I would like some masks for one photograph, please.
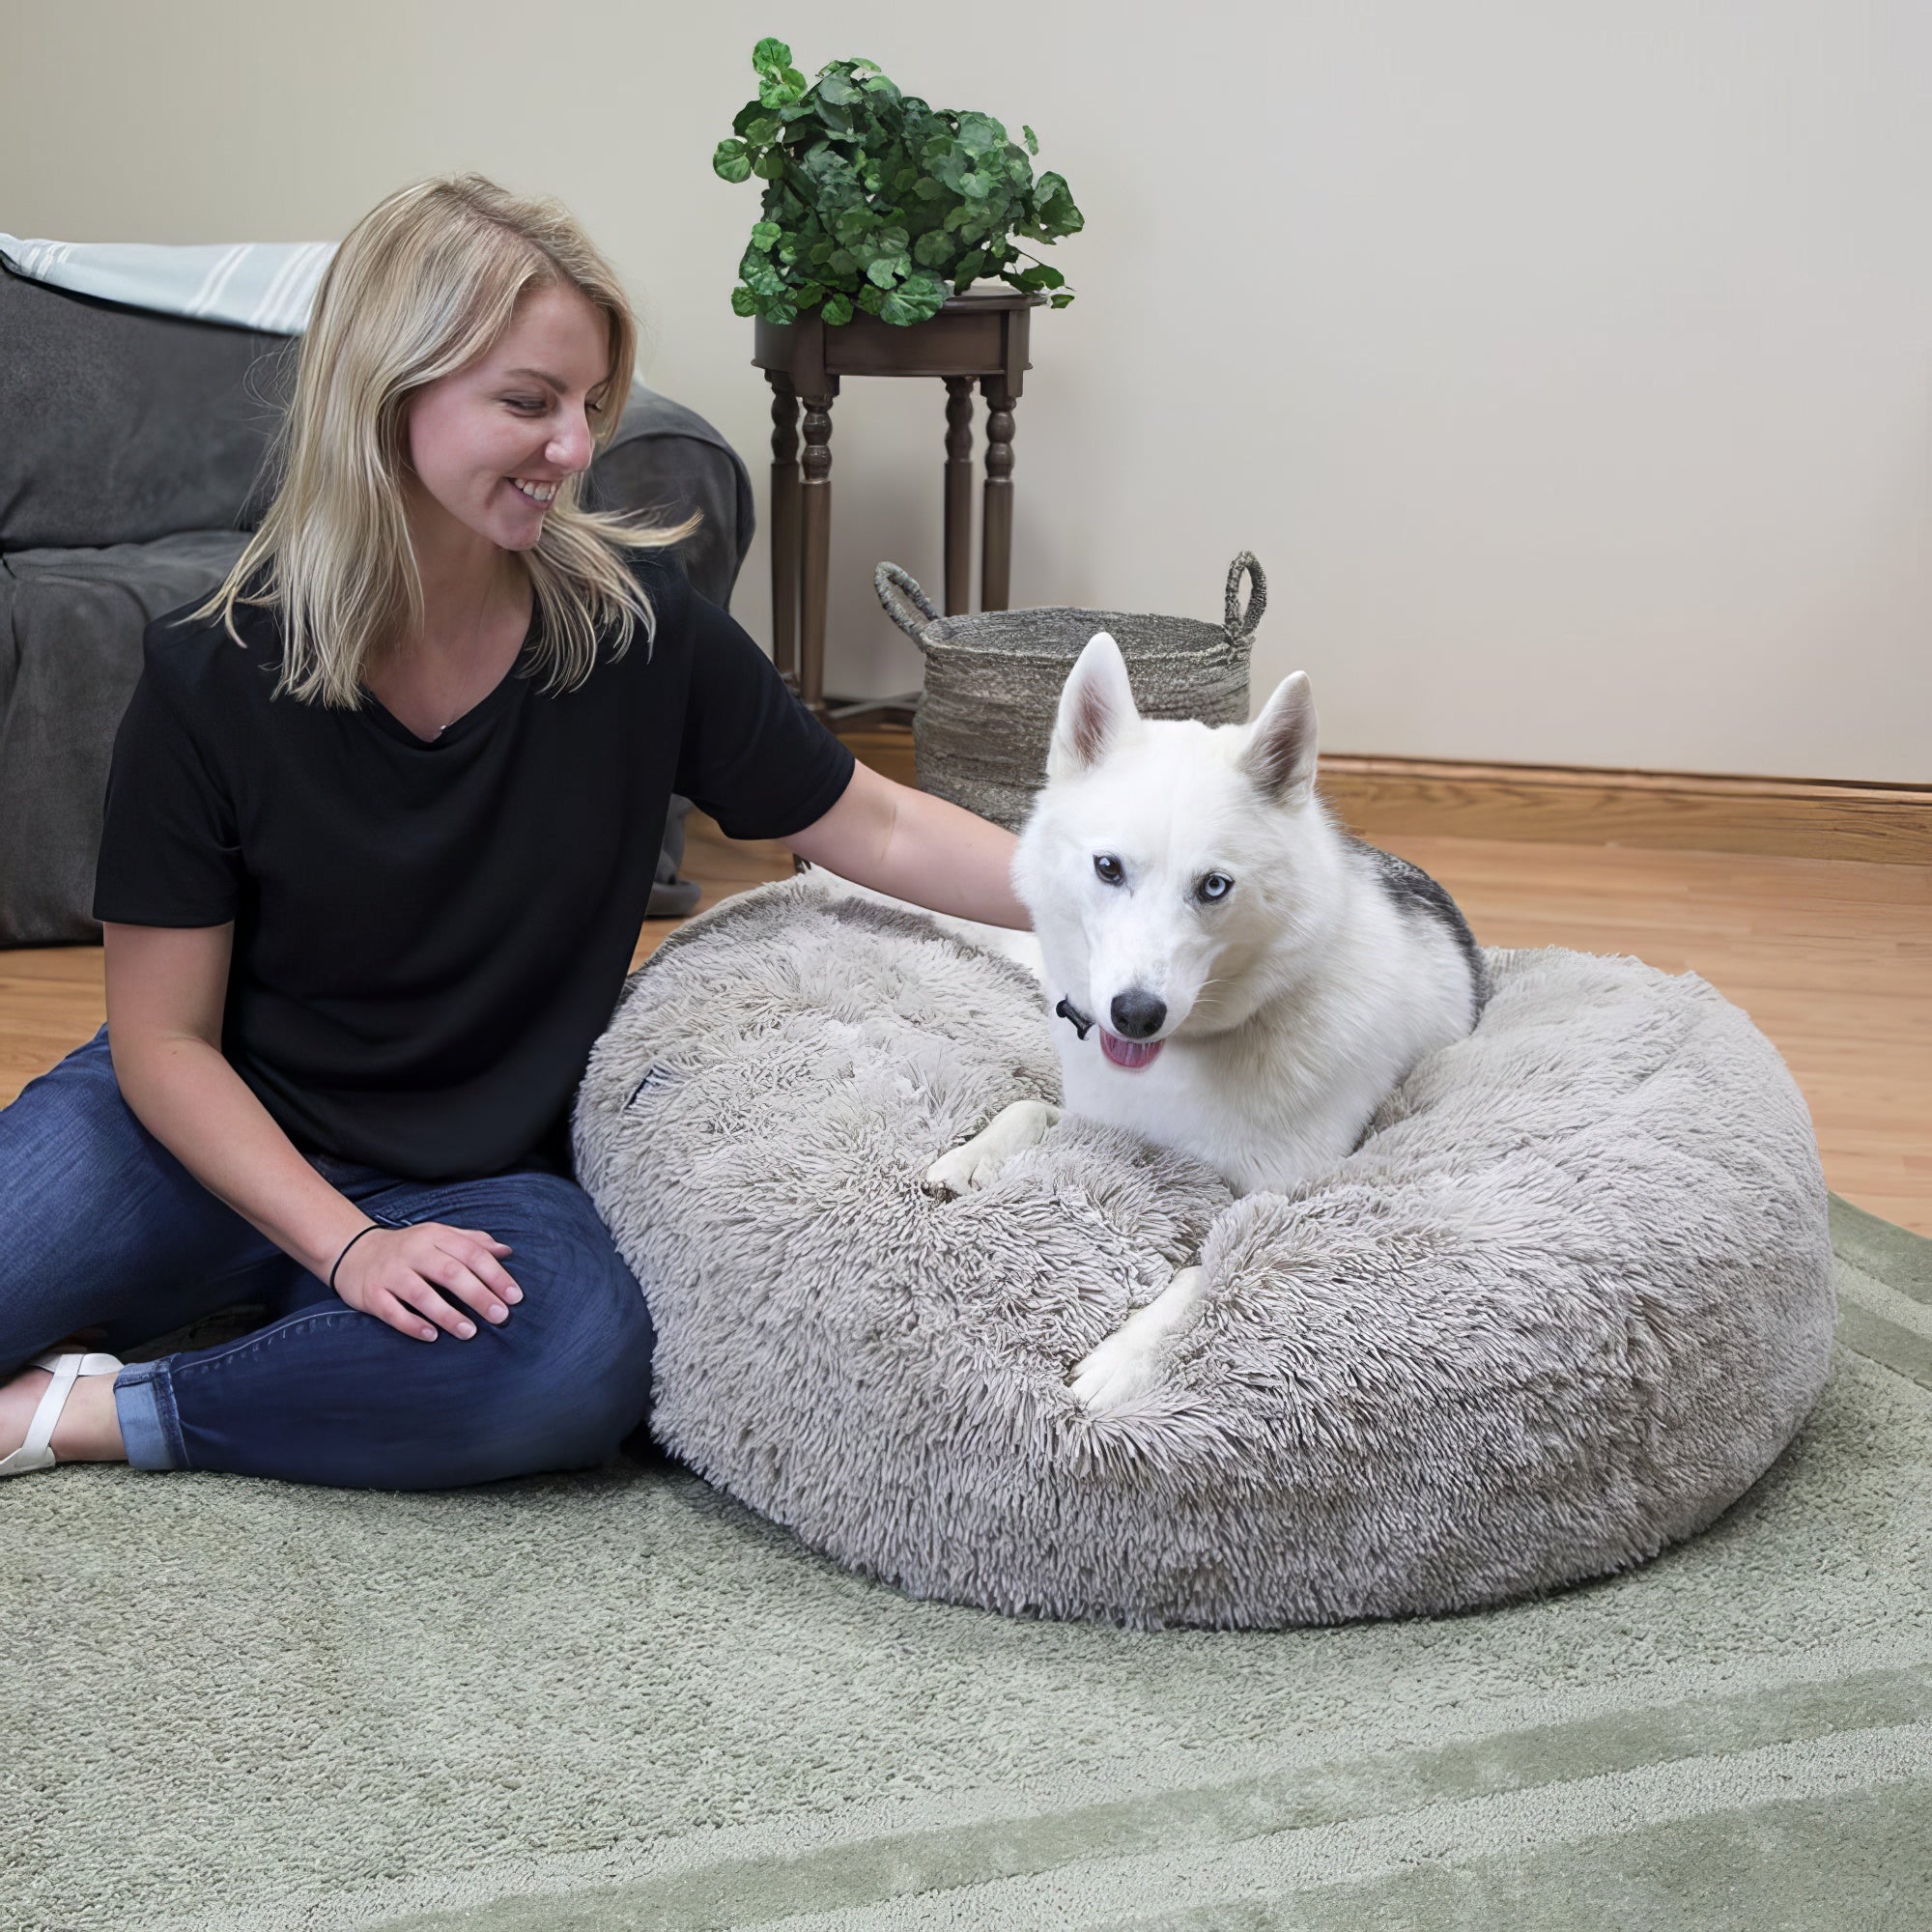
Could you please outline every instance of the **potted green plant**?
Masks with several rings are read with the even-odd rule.
[[[714,171],[729,183],[756,176],[768,185],[731,298],[735,313],[783,325],[816,305],[826,325],[846,325],[858,308],[898,327],[924,322],[980,277],[999,277],[1023,294],[1049,291],[1054,309],[1074,299],[1061,273],[1015,244],[1014,236],[1046,244],[1085,226],[1065,179],[1049,171],[1035,182],[1029,156],[1039,153],[1033,129],[1025,126],[1023,150],[989,114],[934,109],[898,89],[874,63],[861,58],[831,62],[809,86],[784,43],[767,37],[753,52],[759,92],[733,119],[734,137],[718,144]]]

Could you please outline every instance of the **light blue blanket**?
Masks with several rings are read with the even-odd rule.
[[[66,242],[42,239],[21,240],[0,232],[0,259],[19,274],[118,303],[282,334],[299,334],[305,327],[316,287],[337,242],[166,244],[131,242]]]

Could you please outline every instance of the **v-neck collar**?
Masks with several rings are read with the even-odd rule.
[[[434,738],[424,739],[394,716],[366,684],[360,687],[369,720],[379,730],[412,749],[427,753],[437,753],[455,743],[459,743],[483,726],[515,697],[519,684],[528,682],[520,676],[539,634],[541,604],[533,597],[530,621],[522,646],[508,670],[480,700],[450,723]]]

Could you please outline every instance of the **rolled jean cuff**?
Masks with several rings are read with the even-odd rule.
[[[188,1466],[166,1358],[126,1366],[114,1378],[114,1400],[128,1465],[137,1468],[156,1470],[183,1469]]]

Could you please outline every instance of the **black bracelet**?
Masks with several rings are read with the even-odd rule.
[[[369,1225],[353,1236],[338,1255],[327,1283],[330,1293],[335,1291],[335,1273],[339,1268],[341,1261],[346,1255],[351,1247],[366,1234],[375,1231],[384,1224],[371,1221]]]

